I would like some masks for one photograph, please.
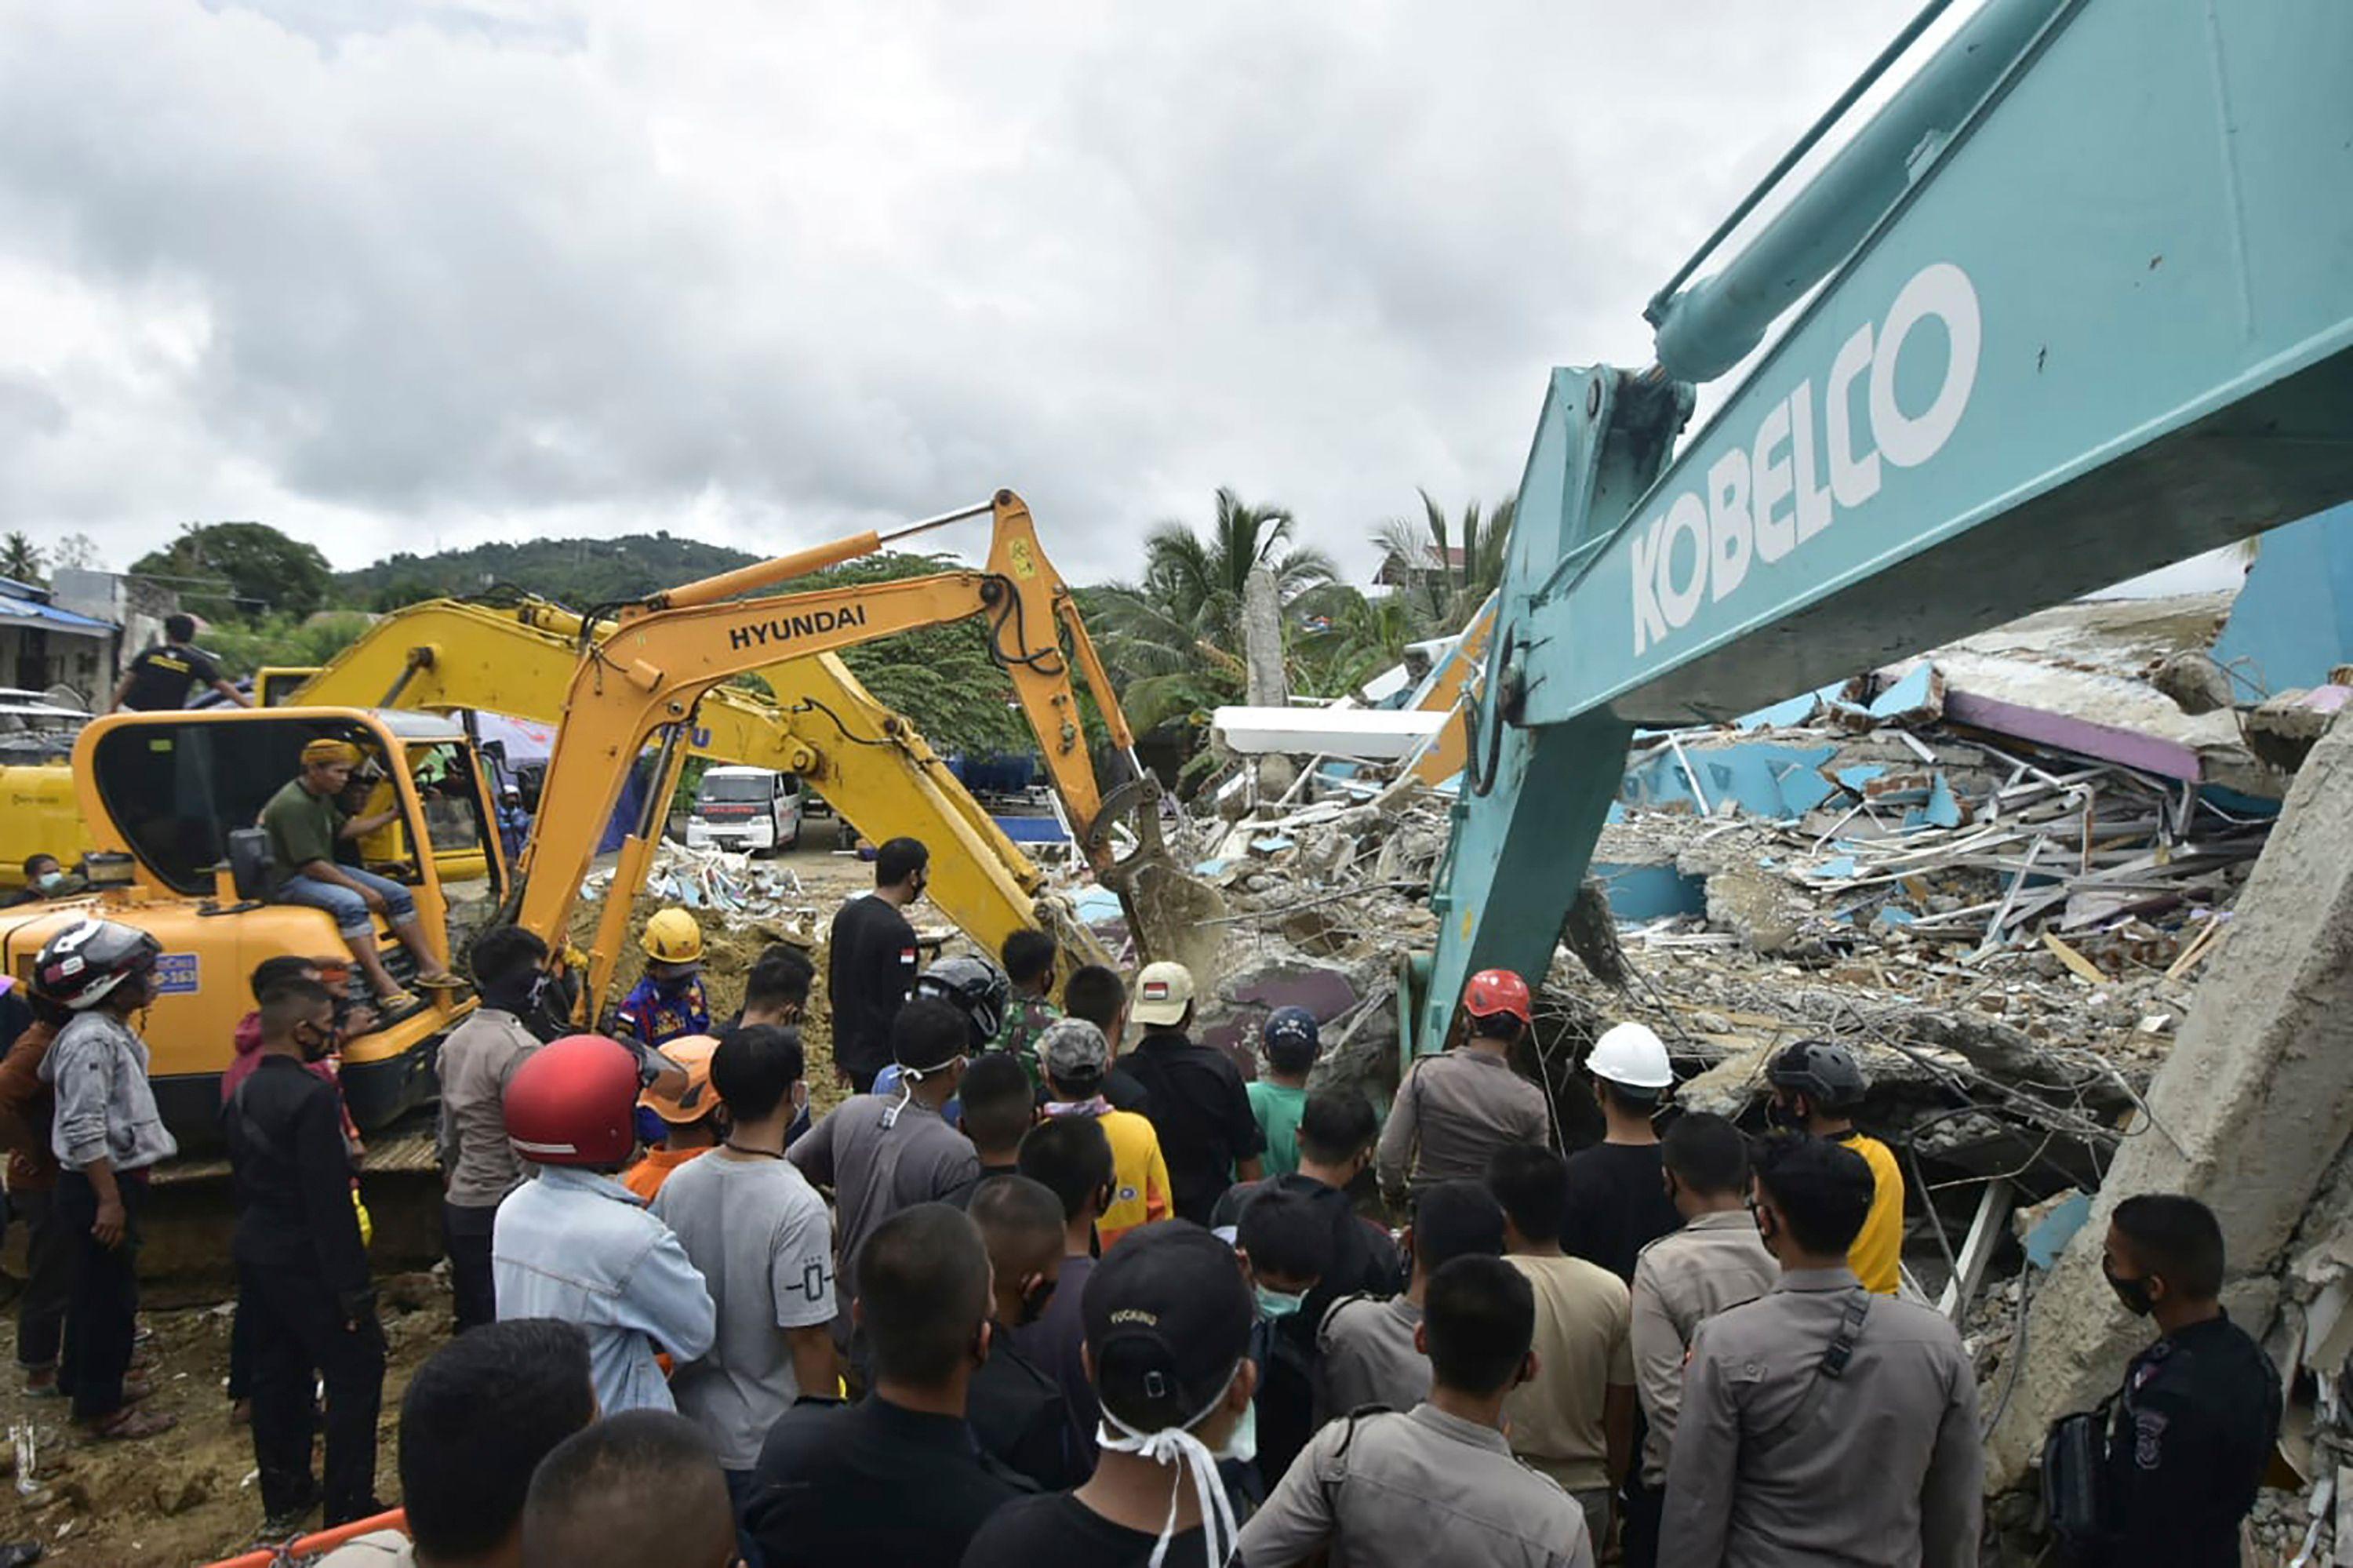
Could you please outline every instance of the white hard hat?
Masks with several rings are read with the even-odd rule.
[[[1675,1082],[1665,1047],[1657,1035],[1643,1024],[1630,1022],[1615,1024],[1599,1036],[1586,1062],[1592,1075],[1634,1088],[1664,1089]]]

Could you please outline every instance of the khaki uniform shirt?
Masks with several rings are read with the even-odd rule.
[[[1863,1288],[1851,1269],[1788,1272],[1767,1296],[1703,1321],[1694,1338],[1668,1473],[1659,1561],[1681,1568],[1789,1568],[1828,1563],[1868,1563],[1894,1568],[1973,1568],[1978,1560],[1982,1467],[1974,1370],[1951,1323],[1927,1307],[1874,1296],[1842,1377],[1824,1380],[1803,1421],[1793,1424],[1849,1304]]]
[[[1415,1332],[1422,1319],[1422,1308],[1401,1295],[1384,1299],[1363,1296],[1342,1298],[1326,1314],[1318,1332],[1319,1361],[1316,1417],[1318,1424],[1376,1404],[1394,1411],[1409,1411],[1429,1397],[1432,1376],[1430,1361],[1415,1345]]]
[[[1753,1216],[1742,1209],[1700,1215],[1641,1251],[1633,1276],[1630,1335],[1640,1400],[1649,1424],[1640,1473],[1644,1483],[1656,1488],[1664,1481],[1682,1390],[1686,1352],[1699,1323],[1723,1310],[1763,1297],[1780,1276],[1780,1268],[1759,1237]]]
[[[1475,1563],[1500,1568],[1591,1568],[1596,1560],[1582,1510],[1556,1483],[1515,1462],[1501,1432],[1452,1416],[1425,1402],[1410,1411],[1328,1423],[1300,1454],[1263,1507],[1240,1532],[1240,1559],[1246,1568],[1294,1564],[1328,1545],[1332,1568],[1425,1568],[1442,1563]]]
[[[1610,1487],[1604,1414],[1607,1386],[1632,1387],[1636,1383],[1630,1341],[1630,1303],[1628,1287],[1606,1268],[1578,1257],[1508,1255],[1505,1260],[1528,1278],[1535,1295],[1535,1319],[1532,1347],[1540,1361],[1536,1379],[1512,1390],[1504,1403],[1514,1453],[1572,1491],[1589,1491]]]
[[[1503,1057],[1463,1049],[1422,1058],[1408,1072],[1394,1100],[1378,1145],[1376,1165],[1379,1187],[1385,1194],[1417,1193],[1436,1182],[1460,1178],[1483,1181],[1488,1159],[1501,1147],[1516,1144],[1549,1145],[1549,1111],[1543,1089],[1517,1074]]]
[[[437,1065],[440,1092],[437,1141],[450,1204],[469,1208],[494,1208],[524,1180],[527,1171],[508,1139],[503,1115],[503,1095],[516,1070],[542,1044],[512,1013],[486,1007],[478,1009],[443,1042]]]

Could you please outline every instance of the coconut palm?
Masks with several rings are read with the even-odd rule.
[[[1419,525],[1405,518],[1390,519],[1375,531],[1374,541],[1408,569],[1398,592],[1418,621],[1424,636],[1459,632],[1502,582],[1516,498],[1508,494],[1485,514],[1476,499],[1465,507],[1459,525],[1451,523],[1445,511],[1426,491],[1419,492],[1424,514]],[[1459,560],[1452,546],[1460,540]]]
[[[1249,505],[1228,486],[1216,493],[1216,514],[1206,538],[1183,521],[1170,519],[1155,525],[1145,541],[1144,570],[1136,583],[1112,585],[1101,597],[1105,620],[1104,655],[1121,683],[1123,706],[1141,729],[1192,716],[1205,717],[1208,707],[1238,699],[1244,686],[1240,609],[1250,572],[1262,567],[1274,576],[1279,599],[1287,605],[1310,588],[1336,578],[1336,567],[1320,549],[1292,546],[1294,519],[1283,507]]]
[[[0,577],[37,587],[43,586],[41,554],[27,535],[20,532],[11,532],[0,540]]]

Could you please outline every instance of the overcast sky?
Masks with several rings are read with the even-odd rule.
[[[315,543],[341,567],[405,548],[661,528],[766,553],[1020,489],[1064,571],[1081,580],[1129,574],[1152,521],[1207,518],[1216,485],[1285,505],[1362,580],[1380,519],[1418,511],[1418,483],[1452,506],[1514,486],[1550,364],[1648,361],[1641,303],[1773,159],[1904,23],[1914,0],[1092,5],[329,0],[0,0],[0,529],[90,534],[116,569],[192,520],[260,519]]]

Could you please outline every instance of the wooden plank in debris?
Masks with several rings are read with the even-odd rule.
[[[2061,959],[2067,967],[2081,978],[2096,986],[2110,984],[2110,978],[2095,965],[2060,938],[2055,932],[2047,930],[2042,933],[2042,940],[2046,948]]]
[[[2005,1178],[1988,1182],[1957,1261],[1957,1270],[1937,1302],[1937,1309],[1957,1323],[1981,1287],[1987,1267],[2007,1227],[2009,1215],[2014,1200],[2014,1185]]]

